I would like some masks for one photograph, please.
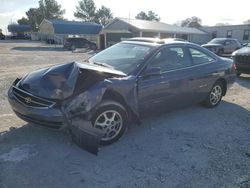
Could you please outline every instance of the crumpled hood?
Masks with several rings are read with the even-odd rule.
[[[248,46],[246,47],[244,47],[232,53],[234,54],[231,55],[235,56],[233,55],[250,55],[250,47]]]
[[[127,75],[119,71],[87,63],[79,63],[73,62],[65,64],[58,65],[48,68],[41,69],[33,72],[25,76],[20,82],[18,86],[30,93],[37,96],[51,99],[62,100],[67,98],[74,94],[77,89],[78,93],[80,89],[75,87],[80,87],[81,91],[83,91],[90,87],[99,81],[103,80],[109,77],[119,77]]]
[[[222,44],[203,44],[202,47],[218,47],[222,46]]]

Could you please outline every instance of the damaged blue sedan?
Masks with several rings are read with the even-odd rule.
[[[83,126],[92,127],[102,132],[100,140],[101,144],[110,144],[119,139],[125,132],[130,121],[139,122],[143,113],[157,109],[171,109],[177,106],[202,102],[207,108],[216,107],[229,88],[234,82],[236,77],[235,68],[232,60],[220,57],[200,46],[189,42],[154,39],[140,40],[130,40],[121,42],[102,51],[90,58],[88,62],[82,63],[72,62],[38,70],[28,74],[20,79],[16,79],[8,91],[8,98],[13,110],[18,116],[26,121],[54,127],[61,127],[79,122],[78,125]]]

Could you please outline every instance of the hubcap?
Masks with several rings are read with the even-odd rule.
[[[220,86],[218,85],[216,85],[212,90],[210,94],[210,101],[212,105],[216,105],[220,100],[222,95],[222,90]]]
[[[119,133],[121,131],[122,125],[123,124],[122,117],[119,112],[112,110],[107,110],[109,111],[105,111],[98,116],[95,121],[94,126],[95,127],[100,129],[104,131],[105,135],[104,136],[101,140],[103,141],[107,141],[112,139],[116,137]]]

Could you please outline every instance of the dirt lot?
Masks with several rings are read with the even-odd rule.
[[[130,188],[149,187],[156,188],[160,187],[193,188],[219,187],[250,188],[250,76],[242,75],[228,92],[221,105],[214,109],[206,109],[198,105],[168,113],[144,119],[141,126],[131,125],[126,135],[118,142],[110,146],[102,147],[97,157],[90,154],[73,144],[65,133],[27,123],[19,119],[13,114],[5,96],[5,92],[15,78],[36,69],[54,64],[86,59],[88,55],[83,53],[73,53],[54,46],[47,46],[41,43],[27,42],[22,41],[16,42],[0,42],[0,188],[30,188],[85,187]]]

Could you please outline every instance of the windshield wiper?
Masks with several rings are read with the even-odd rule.
[[[105,67],[109,68],[114,69],[112,66],[105,63],[93,62],[93,64]]]

